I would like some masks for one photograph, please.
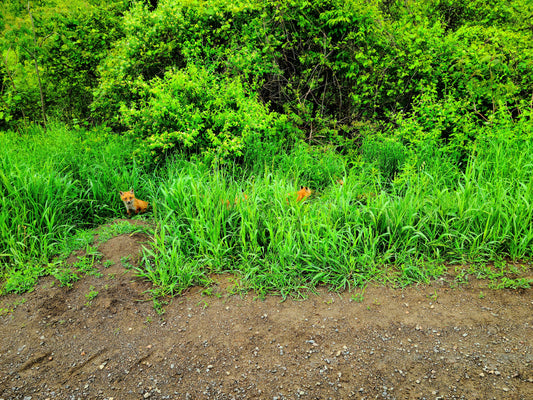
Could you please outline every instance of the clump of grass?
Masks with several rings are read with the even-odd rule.
[[[62,125],[49,124],[48,131],[34,125],[22,134],[14,132],[0,132],[2,147],[0,154],[0,240],[0,277],[5,276],[4,292],[26,290],[34,285],[38,277],[48,273],[45,267],[54,255],[69,253],[67,248],[83,247],[92,242],[92,233],[79,231],[98,225],[113,216],[121,215],[122,209],[116,194],[120,187],[134,184],[139,179],[140,167],[132,172],[130,155],[131,145],[127,139],[112,135],[102,127],[92,131],[71,130]]]
[[[381,141],[366,144],[361,160],[350,164],[329,150],[298,148],[285,156],[281,155],[269,165],[257,165],[247,171],[239,167],[216,170],[178,158],[172,160],[151,175],[145,175],[127,159],[128,147],[105,132],[74,132],[58,127],[54,136],[37,129],[21,137],[11,133],[2,134],[7,150],[0,155],[0,272],[6,277],[3,291],[23,291],[32,288],[39,276],[53,274],[68,286],[79,276],[81,267],[69,272],[60,266],[46,267],[53,256],[59,254],[58,263],[75,249],[85,249],[93,244],[95,231],[85,231],[87,227],[124,213],[117,194],[119,187],[139,186],[153,206],[154,229],[153,242],[146,246],[137,272],[156,284],[153,296],[178,295],[192,285],[207,285],[212,273],[231,272],[238,276],[239,288],[255,289],[259,294],[301,295],[319,285],[327,285],[333,289],[363,287],[370,280],[387,281],[401,286],[430,280],[445,273],[445,264],[491,262],[503,259],[531,260],[533,240],[533,142],[516,138],[504,131],[488,139],[478,138],[469,162],[460,168],[433,143],[420,143],[408,149],[395,142]],[[126,223],[106,226],[98,230],[100,240],[106,240],[114,235],[151,228],[134,227]],[[501,287],[525,287],[528,283],[505,273],[497,281]],[[295,200],[299,186],[309,186],[314,193],[302,201]],[[380,149],[388,150],[390,154],[377,157]],[[125,259],[122,265],[133,269],[133,264]]]
[[[532,209],[528,206],[533,200],[532,179],[533,151],[531,143],[516,143],[511,140],[481,141],[465,171],[459,171],[443,153],[440,160],[421,162],[412,154],[402,170],[385,180],[374,165],[358,165],[345,172],[342,186],[331,180],[315,191],[315,195],[302,203],[290,198],[302,183],[294,179],[303,177],[296,164],[288,176],[284,170],[268,169],[237,181],[221,172],[213,172],[181,161],[168,165],[157,188],[155,215],[159,225],[152,248],[146,250],[139,272],[173,294],[180,293],[191,285],[206,282],[210,273],[231,271],[241,276],[244,284],[260,293],[275,292],[285,295],[304,292],[318,285],[328,285],[336,289],[353,288],[375,279],[395,282],[401,286],[428,280],[446,273],[445,263],[493,260],[506,256],[514,260],[530,258],[533,242]]]

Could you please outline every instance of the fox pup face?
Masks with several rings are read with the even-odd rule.
[[[125,205],[133,207],[133,205],[135,198],[134,191],[132,187],[130,190],[131,191],[124,192],[120,191],[120,196]]]

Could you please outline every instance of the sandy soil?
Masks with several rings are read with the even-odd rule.
[[[489,290],[483,281],[452,288],[444,278],[430,285],[397,289],[378,287],[367,287],[362,303],[353,298],[353,293],[335,294],[322,290],[305,300],[285,300],[272,296],[260,301],[252,293],[242,296],[228,294],[235,281],[233,276],[219,276],[209,295],[201,288],[194,288],[184,295],[170,300],[163,315],[157,315],[146,291],[152,287],[121,266],[120,258],[130,255],[134,263],[146,236],[135,234],[115,237],[99,247],[105,259],[116,263],[108,268],[98,265],[103,277],[85,277],[69,289],[59,286],[52,277],[43,278],[32,293],[0,297],[0,399],[38,400],[43,399],[434,399],[533,399],[533,290]],[[99,293],[90,302],[87,296],[91,291]]]

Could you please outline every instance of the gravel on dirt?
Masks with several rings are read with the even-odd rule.
[[[128,255],[135,265],[142,243],[149,239],[141,234],[118,236],[99,246],[104,257],[99,267],[102,277],[87,276],[66,290],[50,277],[43,278],[31,293],[0,297],[0,400],[75,399],[273,399],[533,399],[533,295],[531,290],[489,290],[484,281],[472,281],[466,286],[452,287],[447,279],[402,289],[368,286],[361,302],[351,293],[335,294],[321,288],[304,300],[282,299],[274,295],[259,300],[252,292],[242,296],[228,294],[237,277],[220,274],[208,294],[201,288],[193,288],[183,296],[170,299],[163,315],[156,313],[147,291],[151,286],[120,265],[120,259]],[[102,266],[107,259],[114,262],[110,268]],[[91,291],[98,293],[90,301],[86,295]]]

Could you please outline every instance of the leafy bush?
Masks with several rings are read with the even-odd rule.
[[[22,120],[43,122],[40,93],[42,87],[46,113],[50,116],[70,122],[72,118],[79,119],[89,119],[89,105],[92,101],[92,91],[97,85],[97,67],[111,46],[121,35],[121,21],[119,16],[128,6],[127,2],[120,0],[105,2],[101,0],[83,0],[23,3],[7,0],[0,16],[7,23],[1,28],[0,43],[0,52],[3,59],[0,65],[0,75],[4,76],[0,102],[0,122],[7,128]],[[28,10],[26,5],[30,5],[31,17]],[[40,83],[36,71],[39,70]]]
[[[527,12],[526,2],[520,1],[516,1],[511,2],[504,0],[447,0],[431,1],[424,2],[427,4],[427,15],[433,15],[443,22],[447,29],[455,30],[464,25],[468,25],[472,24],[488,26],[500,26],[506,24],[514,24],[521,19],[521,13]]]
[[[259,49],[253,49],[253,43],[248,45],[247,21],[251,21],[257,2],[221,0],[208,2],[161,0],[154,12],[138,1],[124,16],[123,22],[125,37],[117,41],[114,48],[100,66],[101,83],[95,91],[95,100],[91,106],[95,116],[121,129],[121,121],[117,117],[119,108],[122,104],[129,108],[130,103],[138,100],[137,91],[137,82],[148,82],[157,77],[162,79],[166,72],[194,65],[207,65],[212,68],[212,73],[221,74],[238,75],[242,71],[245,78],[255,70],[256,66],[261,66]]]
[[[180,151],[190,155],[199,155],[207,162],[218,166],[236,158],[245,158],[251,163],[268,158],[295,139],[296,132],[287,121],[286,117],[271,112],[252,95],[247,93],[239,78],[221,78],[203,68],[190,67],[185,70],[167,72],[163,78],[154,78],[148,85],[138,81],[140,99],[129,108],[124,105],[120,110],[130,134],[142,140],[136,154],[143,162],[149,164],[158,163],[174,152]]]
[[[94,7],[90,6],[52,14],[43,24],[41,28],[42,34],[47,36],[40,54],[40,65],[43,70],[43,78],[46,83],[47,106],[56,118],[66,121],[92,119],[88,105],[93,101],[93,91],[98,83],[97,67],[106,56],[110,48],[123,34],[121,21],[117,16],[125,10],[125,3],[121,1],[115,1]]]
[[[440,100],[430,93],[419,97],[414,103],[412,112],[406,115],[398,114],[396,120],[397,126],[394,135],[407,144],[415,148],[423,142],[440,143],[445,152],[455,157],[457,162],[461,161],[469,152],[478,129],[475,119],[468,109],[470,104],[450,98]]]

